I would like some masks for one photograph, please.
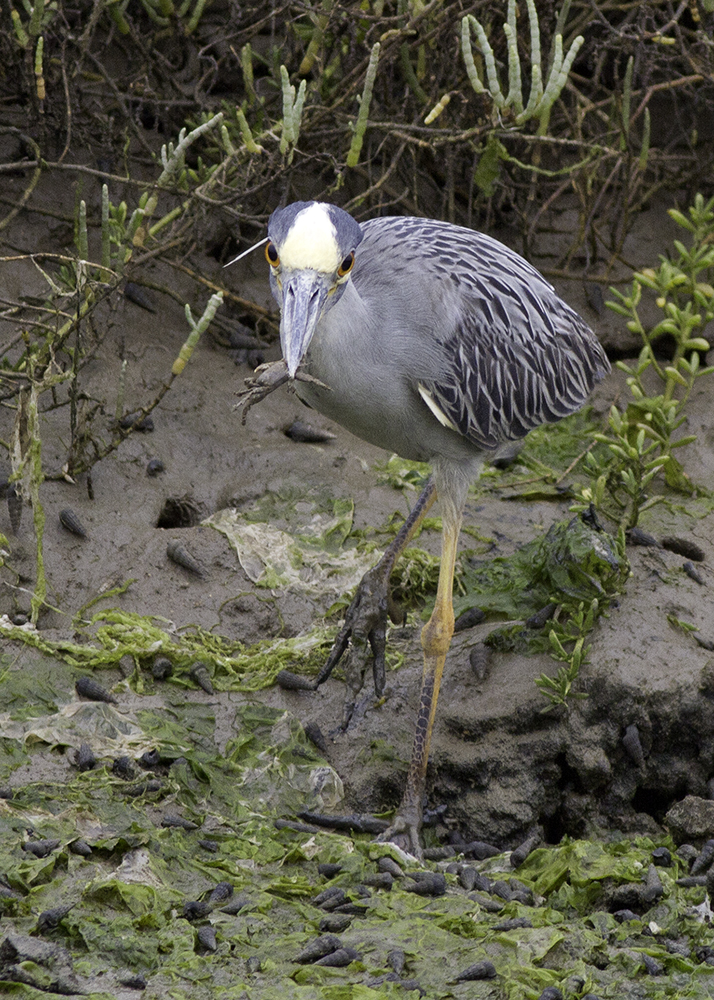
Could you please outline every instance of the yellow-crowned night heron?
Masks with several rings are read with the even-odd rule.
[[[558,420],[578,410],[611,366],[593,333],[541,275],[514,251],[481,233],[439,221],[400,217],[379,218],[360,224],[336,206],[315,202],[297,202],[274,212],[269,221],[266,251],[272,289],[281,309],[280,339],[290,377],[305,372],[313,381],[295,380],[295,390],[302,400],[363,439],[409,459],[432,463],[433,475],[394,543],[361,583],[331,654],[314,686],[326,678],[352,640],[372,649],[376,692],[384,687],[384,653],[390,571],[438,495],[443,529],[440,576],[434,612],[422,631],[424,670],[413,751],[404,797],[387,836],[417,853],[430,741],[442,671],[453,632],[452,585],[458,538],[467,492],[485,458],[538,425]]]

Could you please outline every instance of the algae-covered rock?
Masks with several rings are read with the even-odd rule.
[[[693,795],[689,795],[672,806],[665,816],[665,822],[676,842],[681,843],[707,839],[714,836],[714,801],[705,799]]]

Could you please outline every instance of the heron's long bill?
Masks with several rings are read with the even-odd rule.
[[[328,295],[329,283],[326,275],[314,270],[302,270],[283,276],[280,333],[282,351],[290,376],[294,376],[307,350]]]

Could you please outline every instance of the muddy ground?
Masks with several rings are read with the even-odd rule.
[[[684,557],[663,549],[629,548],[632,575],[610,614],[596,628],[577,689],[589,696],[567,711],[541,712],[547,703],[534,684],[535,676],[557,669],[549,656],[494,655],[485,678],[474,675],[468,653],[494,625],[487,621],[458,635],[449,656],[439,704],[429,776],[429,808],[446,807],[436,834],[514,847],[536,828],[553,845],[565,834],[576,837],[648,834],[662,837],[666,810],[688,794],[707,798],[714,773],[714,654],[668,620],[668,615],[695,626],[705,644],[714,640],[711,562],[714,558],[711,504],[675,497],[673,506],[659,506],[641,525],[658,537],[675,534],[697,542],[704,554],[698,583],[682,570]],[[395,510],[404,516],[417,493],[380,481],[379,466],[388,457],[303,406],[284,389],[251,410],[244,426],[233,405],[251,368],[208,335],[153,415],[153,431],[134,434],[92,471],[92,499],[84,476],[78,482],[46,481],[40,490],[46,521],[44,552],[49,594],[37,628],[50,642],[78,638],[71,617],[93,599],[131,579],[126,591],[94,605],[91,613],[110,607],[158,618],[170,636],[193,625],[248,646],[262,639],[297,636],[309,630],[341,594],[339,588],[316,593],[261,588],[250,580],[225,536],[210,525],[157,527],[168,500],[182,499],[200,521],[230,507],[246,513],[273,493],[309,520],[332,499],[353,499],[355,527],[383,525]],[[385,698],[377,703],[368,678],[347,731],[340,730],[346,686],[337,676],[315,693],[287,692],[273,686],[256,692],[220,691],[233,685],[216,676],[213,696],[188,683],[160,685],[141,662],[143,694],[154,708],[176,697],[210,707],[218,721],[217,746],[235,733],[234,713],[248,703],[286,710],[302,724],[317,723],[325,740],[322,753],[345,786],[340,811],[380,811],[397,803],[410,750],[421,668],[418,613],[412,610],[405,628],[391,630],[390,643],[405,655],[402,667],[389,673]],[[182,305],[152,291],[153,313],[124,297],[100,311],[102,342],[81,376],[87,397],[107,401],[95,427],[107,434],[120,380],[120,341],[128,362],[124,394],[125,410],[146,404],[165,380],[187,332]],[[568,502],[516,502],[487,484],[470,498],[465,519],[484,538],[479,555],[507,555],[568,515]],[[21,527],[14,533],[4,504],[0,511],[0,528],[9,538],[9,568],[3,569],[0,612],[15,621],[28,612],[35,571],[32,513],[25,502]],[[699,437],[681,458],[694,481],[714,491],[712,390],[704,380],[690,402],[686,431]],[[38,740],[22,769],[7,767],[0,783],[18,788],[32,782],[64,784],[75,774],[73,746],[52,747]],[[663,210],[643,216],[627,248],[627,257],[643,267],[652,263],[673,234]],[[268,306],[269,292],[262,257],[222,273],[214,262],[203,262],[241,295]],[[66,455],[66,408],[43,415],[42,463],[47,474],[59,471]],[[56,223],[20,218],[7,242],[16,249],[56,249]],[[42,294],[44,280],[31,266],[4,264],[1,279],[8,298]],[[592,312],[581,287],[561,290],[613,348],[619,324],[616,317]],[[3,661],[10,674],[39,670],[45,659],[7,633]],[[124,669],[99,672],[102,683],[141,701],[129,674],[138,664],[123,662]],[[292,441],[283,431],[298,418],[335,436],[317,444]],[[615,372],[593,397],[594,413],[602,415],[624,390],[623,377]],[[179,541],[203,566],[202,578],[168,559],[168,542]],[[87,531],[80,539],[60,524],[59,512],[70,507]],[[180,279],[164,265],[156,264],[146,278],[181,289]],[[74,192],[54,192],[56,211],[70,214]],[[623,743],[623,735],[636,724],[642,756]],[[206,304],[186,281],[184,289],[196,314]],[[10,440],[13,413],[4,409],[0,437]],[[438,553],[439,535],[429,531],[418,543]],[[149,460],[159,459],[165,469],[155,477],[146,474]],[[274,346],[263,351],[266,361],[278,357]]]

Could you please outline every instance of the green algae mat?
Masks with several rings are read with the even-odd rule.
[[[270,1000],[361,1000],[410,995],[437,998],[537,998],[551,986],[565,997],[714,997],[714,941],[705,886],[677,884],[689,868],[670,845],[644,840],[604,843],[572,841],[534,851],[516,870],[505,853],[480,862],[459,857],[416,864],[390,845],[286,824],[299,810],[340,811],[341,783],[291,715],[240,695],[195,695],[176,683],[150,685],[139,695],[123,680],[111,688],[115,703],[80,699],[75,692],[77,669],[27,651],[22,659],[5,656],[1,678],[0,753],[0,994],[21,997],[83,994],[96,1000],[139,995],[149,998],[264,998]],[[386,878],[378,863],[386,857],[400,865],[405,877]],[[652,851],[669,845],[671,864],[654,868]],[[444,875],[425,884],[436,894],[419,894],[423,869]]]

